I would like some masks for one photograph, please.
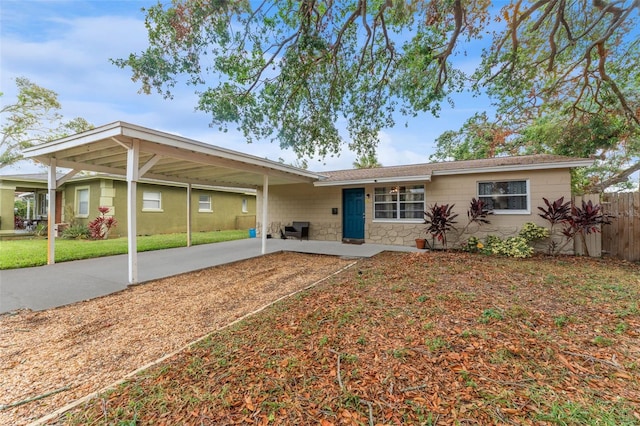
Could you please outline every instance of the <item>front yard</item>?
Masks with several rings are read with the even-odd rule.
[[[573,257],[515,259],[460,253],[384,253],[354,265],[317,286],[279,302],[264,311],[210,335],[206,339],[61,416],[56,421],[68,424],[354,424],[482,424],[637,425],[640,421],[640,271],[638,265],[624,262]],[[260,285],[262,272],[251,269],[254,273],[244,286]]]

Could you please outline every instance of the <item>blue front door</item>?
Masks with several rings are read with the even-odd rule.
[[[360,242],[364,242],[365,215],[365,196],[363,188],[357,188],[353,189],[343,189],[343,240],[360,240]]]

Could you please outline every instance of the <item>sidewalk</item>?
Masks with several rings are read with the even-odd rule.
[[[127,254],[93,259],[73,261],[44,266],[0,271],[0,314],[23,308],[34,310],[44,310],[106,295],[126,289],[128,285],[127,264]],[[138,253],[138,275],[140,283],[210,267],[252,258],[261,255],[261,240],[253,238],[235,241]],[[267,243],[267,253],[289,251],[350,257],[371,257],[383,251],[418,251],[411,247],[370,244],[354,245],[336,242],[269,239]]]

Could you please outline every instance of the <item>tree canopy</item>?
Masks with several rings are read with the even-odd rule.
[[[49,89],[44,88],[23,77],[19,77],[15,79],[18,92],[15,102],[2,105],[0,109],[0,116],[2,120],[0,147],[0,168],[14,163],[22,159],[22,150],[46,142],[94,128],[85,119],[78,117],[66,122],[60,113],[61,106],[59,102],[57,93]],[[0,92],[0,97],[4,96]]]
[[[198,109],[211,113],[212,124],[227,130],[228,124],[236,125],[248,139],[273,139],[301,156],[336,155],[346,145],[360,156],[374,154],[380,129],[393,126],[402,115],[437,114],[452,93],[468,89],[489,94],[497,105],[496,125],[515,133],[552,113],[571,123],[588,123],[593,116],[616,117],[629,128],[640,127],[638,17],[640,2],[636,0],[513,0],[499,9],[489,0],[426,0],[409,2],[388,0],[304,1],[277,1],[174,0],[170,6],[159,4],[145,11],[150,44],[146,50],[114,61],[117,66],[130,68],[145,94],[155,90],[170,98],[174,86],[185,79],[199,93]],[[490,37],[477,68],[467,71],[458,62],[476,39]],[[344,122],[349,135],[344,141],[337,125]]]

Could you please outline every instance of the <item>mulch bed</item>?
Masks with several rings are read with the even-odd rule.
[[[141,367],[284,296],[301,289],[354,262],[334,257],[289,253],[279,253],[134,286],[116,294],[51,310],[35,312],[25,310],[0,316],[0,425],[27,424],[79,398],[99,390]]]

